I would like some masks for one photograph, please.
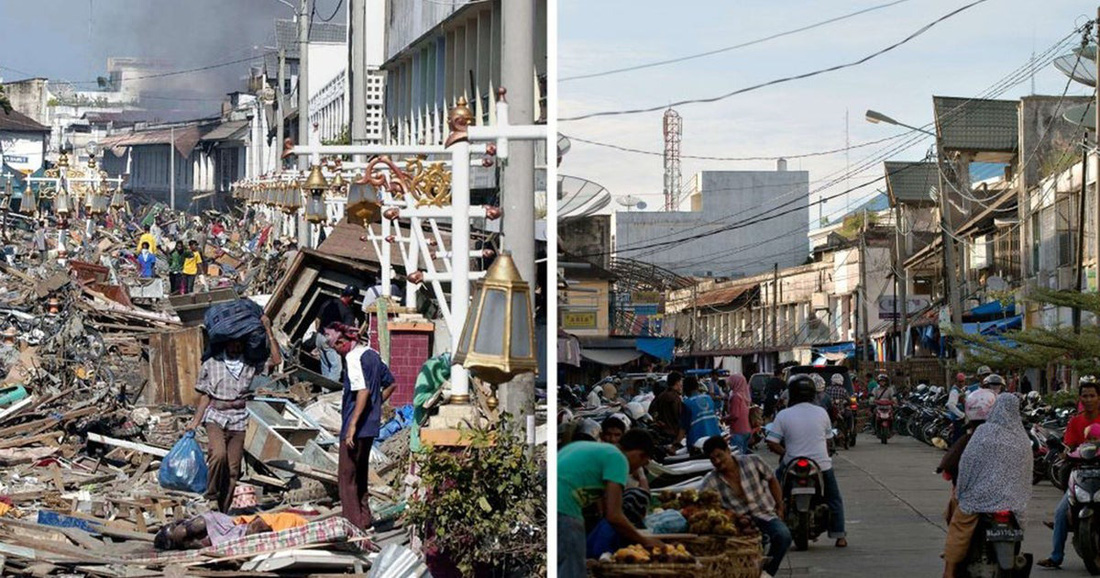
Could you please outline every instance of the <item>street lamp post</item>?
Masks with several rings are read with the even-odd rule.
[[[867,121],[873,123],[886,123],[908,128],[935,137],[937,156],[936,160],[939,176],[939,185],[938,198],[941,222],[941,236],[943,248],[944,279],[951,316],[952,325],[961,325],[962,319],[961,302],[958,283],[955,277],[955,246],[947,196],[947,185],[944,175],[943,165],[944,155],[942,140],[938,134],[916,127],[905,124],[876,111],[869,110],[865,113]],[[906,328],[908,327],[907,310],[907,303],[903,300],[902,309],[902,314],[906,319]],[[899,216],[901,211],[896,211],[894,215]],[[900,221],[894,225],[900,225]]]

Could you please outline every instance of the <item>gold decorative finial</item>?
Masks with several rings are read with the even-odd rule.
[[[459,97],[455,107],[449,111],[448,125],[450,133],[445,143],[445,149],[458,142],[463,142],[467,140],[467,127],[473,124],[474,118],[473,113],[469,107],[465,97]]]

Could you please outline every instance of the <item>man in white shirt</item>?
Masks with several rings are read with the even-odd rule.
[[[843,502],[828,451],[827,440],[832,439],[832,424],[827,412],[815,403],[816,390],[813,380],[806,374],[796,374],[788,380],[789,407],[779,412],[770,426],[766,440],[769,449],[781,456],[781,463],[777,478],[781,480],[786,466],[796,458],[810,458],[822,469],[825,499],[830,510],[829,537],[836,539],[836,547],[847,547],[844,521]]]

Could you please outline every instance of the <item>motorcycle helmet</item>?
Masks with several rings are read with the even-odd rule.
[[[810,375],[814,385],[815,392],[819,393],[824,392],[826,385],[824,378],[819,374],[815,373]]]
[[[1097,378],[1092,375],[1084,375],[1079,378],[1079,384],[1093,384],[1097,383]]]
[[[926,384],[921,384],[917,386],[916,391],[917,394],[923,394],[927,392],[929,388]]]
[[[996,395],[988,389],[979,389],[967,395],[965,401],[965,412],[966,416],[969,421],[983,421],[987,419],[996,401]]]
[[[1027,392],[1026,399],[1029,404],[1034,404],[1038,403],[1041,399],[1041,395],[1036,391]]]
[[[806,374],[794,374],[788,380],[788,386],[789,406],[804,402],[811,401],[816,397],[816,387],[812,378]]]
[[[999,389],[1005,387],[1005,380],[1000,375],[991,373],[982,380],[982,388],[995,388]]]
[[[602,394],[605,399],[612,401],[617,398],[617,388],[612,383],[607,383],[602,386]]]
[[[834,373],[830,379],[832,385],[840,386],[843,387],[845,383],[844,375],[839,373]]]
[[[962,383],[966,383],[965,382],[967,378],[965,373],[961,372],[960,372],[955,375],[956,382]]]
[[[886,373],[879,373],[876,378],[876,382],[877,381],[881,384],[886,382],[890,379]]]
[[[576,421],[576,426],[572,438],[575,441],[595,441],[599,440],[602,429],[598,423],[589,418],[583,418]]]
[[[983,379],[987,376],[993,374],[992,370],[987,366],[982,365],[978,368],[977,372],[977,376],[979,379]]]
[[[627,429],[630,429],[632,426],[632,421],[625,413],[621,412],[618,412],[611,414],[610,418],[615,418],[623,422]]]

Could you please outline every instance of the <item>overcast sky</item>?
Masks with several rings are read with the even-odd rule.
[[[96,77],[105,76],[108,56],[162,59],[171,70],[181,70],[255,57],[254,63],[260,63],[265,50],[274,44],[274,18],[293,18],[294,10],[277,0],[0,0],[0,76],[9,81],[30,77],[45,77],[56,83],[71,82],[77,90],[94,89]],[[203,105],[216,113],[224,93],[243,89],[242,79],[247,78],[250,61],[171,79],[182,80],[186,90],[197,93],[189,96],[211,99]],[[316,18],[327,18],[337,10],[334,21],[344,22],[343,0],[315,0]],[[180,90],[166,80],[166,92]]]
[[[559,45],[560,119],[600,111],[661,106],[680,99],[709,97],[775,79],[851,62],[889,46],[971,0],[908,0],[814,29],[737,50],[680,63],[597,78],[566,80],[570,77],[678,57],[734,45],[892,2],[888,0],[811,2],[804,0],[697,0],[675,3],[652,0],[560,0]],[[932,120],[932,95],[974,97],[1066,36],[1096,13],[1096,2],[1013,0],[989,0],[946,20],[910,42],[857,67],[754,91],[715,103],[677,106],[683,121],[682,155],[731,157],[793,155],[846,147],[846,129],[852,145],[901,134],[905,129],[864,121],[864,111],[873,108],[908,124],[922,125]],[[596,181],[617,196],[632,195],[644,199],[651,210],[662,207],[663,159],[591,146],[574,141],[560,168],[562,173]],[[560,122],[558,130],[567,135],[650,151],[662,151],[661,112]],[[789,170],[808,170],[812,191],[826,184],[814,182],[862,162],[904,139],[830,155],[789,160]],[[775,170],[775,161],[719,162],[683,159],[683,183],[700,170]],[[1035,93],[1061,95],[1067,78],[1049,65],[1034,75]],[[869,168],[821,191],[832,195],[883,174],[880,161]],[[827,204],[823,214],[836,216],[875,193],[872,187]],[[921,160],[933,141],[930,137],[890,157],[894,160]],[[999,97],[1009,99],[1032,93],[1032,80],[1028,78]],[[1071,95],[1087,94],[1088,88],[1075,83],[1068,89]],[[816,206],[811,212],[811,221],[818,219]]]

